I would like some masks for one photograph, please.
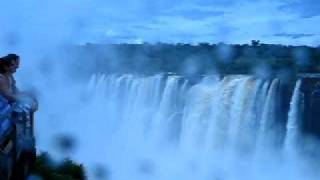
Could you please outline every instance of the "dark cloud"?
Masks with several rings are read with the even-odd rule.
[[[184,39],[190,40],[200,38],[204,36],[204,34],[200,35],[199,34],[183,33],[172,33],[170,36],[175,38]]]
[[[169,13],[172,15],[181,16],[188,19],[195,20],[201,20],[206,18],[213,17],[222,16],[226,14],[227,13],[223,11],[209,10],[191,9],[191,8],[189,9],[179,10],[173,13]]]
[[[127,34],[119,34],[111,36],[109,36],[105,37],[103,41],[101,42],[104,43],[119,43],[119,42],[123,43],[127,42],[131,42],[135,40],[139,39],[139,37],[135,35],[132,35],[132,32],[131,34],[130,32],[131,35]]]
[[[290,0],[287,4],[280,6],[280,9],[283,10],[290,12],[297,13],[303,18],[309,18],[320,15],[320,1],[318,0],[298,0],[294,1]]]
[[[132,28],[140,30],[153,30],[156,28],[152,27],[151,27],[147,25],[132,25]]]
[[[310,37],[317,36],[317,34],[311,34],[295,33],[276,33],[278,34],[274,34],[274,36],[279,37],[286,37],[294,39],[297,39],[306,37]]]
[[[238,0],[195,0],[193,1],[196,5],[197,4],[201,6],[226,6],[234,4],[240,1]],[[242,1],[248,1],[246,0],[239,0]]]

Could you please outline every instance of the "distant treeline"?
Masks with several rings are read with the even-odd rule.
[[[171,72],[181,74],[208,74],[212,73],[231,74],[265,73],[269,74],[288,73],[316,73],[320,72],[320,47],[296,46],[290,46],[260,43],[259,41],[254,40],[249,44],[245,44],[241,45],[237,44],[231,45],[221,43],[215,44],[201,43],[197,45],[185,44],[167,44],[163,43],[153,44],[109,44],[105,45],[97,44],[88,44],[81,46],[74,46],[66,49],[69,58],[73,59],[72,64],[75,69],[83,73],[101,72],[106,73],[146,73]]]

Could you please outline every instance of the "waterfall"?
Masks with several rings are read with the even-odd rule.
[[[300,94],[301,80],[297,81],[292,97],[288,114],[288,120],[281,120],[279,115],[280,89],[281,84],[279,79],[265,80],[246,75],[208,76],[204,76],[197,82],[191,82],[181,76],[160,74],[152,76],[124,75],[94,75],[89,81],[87,91],[93,96],[88,103],[88,108],[94,107],[94,112],[100,115],[95,121],[103,121],[99,126],[105,126],[103,142],[106,151],[103,157],[113,172],[113,179],[118,180],[126,179],[145,180],[149,179],[162,180],[223,179],[227,180],[236,179],[242,180],[249,179],[262,179],[262,175],[270,179],[284,179],[281,175],[277,176],[272,171],[286,173],[285,168],[290,167],[290,164],[280,163],[275,154],[284,133],[285,137],[283,145],[284,150],[295,149],[301,126],[300,113],[300,104],[302,100]],[[299,174],[291,179],[304,177]],[[268,167],[271,173],[262,171]],[[273,156],[265,156],[267,151]],[[243,168],[243,172],[239,170],[239,166]],[[281,133],[280,129],[287,129]],[[263,158],[259,159],[256,155]]]
[[[277,89],[279,85],[279,81],[278,79],[274,79],[271,84],[267,94],[265,102],[262,104],[263,108],[262,114],[259,125],[258,139],[257,146],[258,150],[260,150],[266,148],[272,148],[275,140],[276,140],[277,136],[275,129],[277,121],[276,120],[276,105],[277,101],[275,101],[279,98],[278,94]]]
[[[220,80],[218,77],[205,77],[198,83],[191,86],[188,81],[176,76],[170,76],[166,77],[162,75],[147,77],[141,77],[129,75],[116,76],[112,75],[107,77],[104,74],[99,77],[95,75],[91,79],[88,85],[92,91],[94,82],[96,82],[94,95],[95,94],[98,101],[106,101],[107,105],[106,110],[116,119],[122,124],[122,132],[128,132],[130,128],[135,128],[135,135],[148,136],[148,139],[153,141],[169,137],[176,136],[179,138],[179,144],[185,149],[192,149],[191,147],[210,149],[219,146],[230,145],[233,149],[239,146],[248,146],[253,147],[256,143],[257,147],[272,146],[272,141],[276,134],[273,130],[277,123],[276,107],[278,96],[279,79],[274,79],[271,83],[248,76],[239,75],[227,76]],[[296,120],[298,107],[295,107],[299,99],[298,92],[301,81],[298,81],[292,97],[287,128],[288,130],[286,144],[289,143],[296,132],[297,127]],[[175,128],[171,127],[174,123]]]
[[[286,152],[291,153],[295,150],[299,139],[300,134],[301,122],[301,103],[300,105],[302,98],[300,93],[300,89],[302,81],[299,79],[296,83],[293,93],[293,95],[290,104],[290,109],[288,115],[288,121],[286,127],[286,136],[284,146]]]

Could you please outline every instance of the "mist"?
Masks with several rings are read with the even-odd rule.
[[[75,47],[87,47],[88,43],[106,44],[113,43],[133,43],[140,44],[145,41],[155,44],[159,42],[184,42],[196,44],[209,36],[208,40],[217,44],[221,41],[246,43],[251,41],[251,37],[235,30],[244,27],[228,27],[243,22],[237,21],[213,27],[209,22],[220,22],[212,17],[198,22],[183,17],[176,22],[167,20],[169,11],[162,10],[170,6],[170,2],[152,3],[148,5],[143,1],[106,2],[97,0],[62,1],[13,0],[0,2],[0,54],[17,53],[21,58],[21,66],[15,76],[20,89],[33,92],[39,100],[39,110],[36,114],[35,125],[38,152],[47,151],[59,161],[67,156],[85,165],[89,179],[102,179],[121,180],[125,179],[180,180],[197,179],[201,180],[294,179],[315,180],[319,175],[319,166],[312,160],[318,158],[318,138],[312,134],[305,135],[293,134],[299,131],[299,110],[301,99],[299,88],[294,82],[287,119],[281,125],[277,124],[276,103],[278,95],[279,80],[292,81],[292,71],[273,70],[270,65],[262,61],[250,69],[250,73],[242,76],[219,74],[221,67],[209,63],[212,57],[199,54],[188,56],[163,72],[157,67],[144,66],[151,63],[147,50],[136,51],[135,56],[130,57],[132,64],[127,64],[127,55],[112,46],[94,47],[85,52],[71,49]],[[234,62],[235,49],[232,45],[220,44],[215,52],[218,62],[225,65],[226,69]],[[310,52],[304,48],[299,48],[292,52],[298,66],[304,68],[312,63]],[[311,41],[309,36],[296,41],[284,40],[283,44],[313,44],[317,39]],[[290,143],[286,141],[286,129],[290,129],[285,123],[291,120],[294,129]],[[282,37],[265,38],[271,35],[264,35],[254,34],[270,42],[281,42]],[[185,30],[172,25],[180,22],[189,29]],[[232,14],[215,12],[227,20]],[[194,35],[192,28],[197,27],[199,32]],[[176,7],[184,7],[182,3],[174,3]],[[279,148],[280,144],[286,144],[285,149]],[[213,34],[203,27],[212,28]],[[180,39],[175,34],[184,34]],[[276,130],[268,132],[271,126]],[[199,10],[204,10],[199,6],[194,6]],[[96,63],[102,61],[108,65]],[[235,40],[227,40],[232,36]],[[100,69],[105,65],[108,69]],[[279,133],[278,129],[285,129]],[[280,142],[273,142],[277,138]],[[165,63],[158,65],[164,67]]]

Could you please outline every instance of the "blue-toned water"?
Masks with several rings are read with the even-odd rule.
[[[319,177],[319,166],[315,164],[310,156],[304,155],[305,148],[317,148],[316,143],[301,132],[301,118],[303,97],[301,93],[301,81],[297,80],[290,102],[287,119],[280,119],[279,113],[280,85],[280,79],[264,80],[245,75],[229,75],[224,77],[214,76],[204,76],[197,82],[191,82],[186,78],[175,75],[166,75],[142,76],[126,74],[124,75],[93,75],[89,81],[80,91],[69,94],[68,101],[63,104],[69,104],[65,109],[60,125],[53,129],[51,134],[56,131],[66,132],[73,135],[77,141],[77,150],[70,156],[86,165],[90,179],[131,180],[279,180],[287,179],[298,180],[313,180]],[[97,165],[104,170],[104,176],[94,176]],[[45,134],[50,134],[49,129]]]

